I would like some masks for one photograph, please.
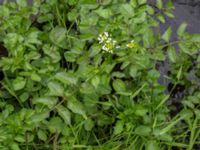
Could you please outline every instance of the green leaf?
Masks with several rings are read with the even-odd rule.
[[[99,16],[100,16],[107,19],[110,17],[111,17],[112,14],[111,9],[104,9],[101,7],[93,12],[97,13]]]
[[[33,103],[35,104],[39,103],[37,104],[42,104],[49,107],[50,108],[54,107],[56,104],[58,99],[55,97],[41,97],[33,99]]]
[[[6,6],[2,6],[1,4],[0,8],[1,12],[0,10],[0,17],[8,17],[10,15],[10,11]]]
[[[141,5],[147,3],[147,0],[140,0],[137,2]]]
[[[58,105],[56,108],[58,112],[58,113],[63,119],[66,124],[71,124],[71,114],[69,110],[63,106],[62,105]]]
[[[97,74],[96,76],[92,78],[91,82],[94,87],[97,88],[100,82],[100,78]]]
[[[179,37],[183,36],[184,33],[187,26],[187,24],[186,23],[182,23],[179,27],[177,31],[177,34]]]
[[[68,108],[73,112],[77,114],[83,115],[82,116],[86,119],[87,118],[86,113],[86,111],[83,105],[83,104],[73,97],[72,98],[68,100]]]
[[[190,51],[189,50],[185,44],[184,43],[180,43],[178,44],[180,49],[180,50],[189,55],[191,55]]]
[[[135,112],[136,115],[140,116],[144,116],[148,111],[148,109],[143,106],[138,104],[138,106],[137,104],[134,108]]]
[[[195,105],[190,101],[186,100],[183,100],[182,103],[183,105],[192,109],[194,109]]]
[[[43,130],[38,130],[37,135],[40,140],[45,141],[47,140],[47,136],[45,131]]]
[[[121,80],[119,79],[117,79],[113,81],[113,87],[115,91],[119,94],[124,95],[130,95],[132,94],[128,91],[127,91],[125,83]]]
[[[20,150],[19,145],[17,143],[13,142],[10,146],[11,150]],[[7,150],[9,149],[4,149]]]
[[[129,17],[134,16],[134,10],[130,4],[123,4],[120,6],[120,10],[123,15]]]
[[[158,49],[154,51],[151,57],[152,59],[157,60],[164,61],[166,59],[166,55],[164,55],[162,50],[160,49]]]
[[[117,122],[114,128],[114,132],[115,136],[116,134],[120,134],[123,130],[124,126],[124,122],[122,121],[117,121]]]
[[[200,34],[192,34],[191,39],[192,42],[196,42],[200,43]]]
[[[149,126],[141,125],[139,126],[135,129],[135,133],[141,136],[149,136],[150,132],[151,132],[151,128]]]
[[[20,100],[20,101],[25,102],[29,97],[29,96],[28,92],[25,92],[23,93],[19,96]]]
[[[157,142],[153,140],[149,140],[148,142],[147,140],[146,149],[147,150],[160,150],[160,149]]]
[[[78,54],[71,51],[68,51],[64,53],[65,60],[68,62],[75,62],[77,57],[80,56]]]
[[[174,47],[170,46],[168,50],[168,54],[169,58],[171,61],[171,62],[175,63],[177,58],[176,53],[176,51]]]
[[[89,56],[92,57],[93,57],[98,54],[101,50],[101,45],[99,44],[93,44],[91,47],[89,53],[90,51]]]
[[[58,133],[62,132],[63,128],[63,124],[64,125],[61,119],[59,118],[61,117],[51,117],[51,119],[47,125],[47,126],[49,129],[51,133]]]
[[[165,15],[171,18],[174,18],[175,17],[173,13],[169,11],[165,11],[165,13],[164,11]]]
[[[22,77],[17,77],[14,81],[13,79],[12,86],[13,84],[13,88],[15,91],[20,90],[24,88],[26,84],[26,79],[25,79]]]
[[[48,87],[50,91],[50,95],[57,96],[63,96],[64,92],[64,89],[62,85],[61,84],[61,83],[55,81],[51,81],[48,83]]]
[[[97,125],[98,124],[100,126],[102,126],[112,124],[114,119],[104,114],[100,114],[98,117]]]
[[[69,0],[67,1],[69,5],[75,5],[77,2],[77,0]]]
[[[162,0],[156,0],[156,6],[160,9],[164,8],[163,7],[163,3]]]
[[[157,17],[159,20],[160,21],[163,23],[165,23],[165,19],[163,15],[159,14],[158,13]]]
[[[53,21],[54,17],[55,16],[51,13],[47,13],[44,15],[39,15],[37,19],[38,23],[42,23],[50,21]]]
[[[181,78],[182,72],[182,67],[181,65],[180,70],[179,68],[176,78],[177,76],[178,82]]]
[[[78,80],[74,75],[73,73],[62,72],[58,72],[55,76],[55,80],[56,79],[65,84],[71,84],[75,85],[76,84]]]
[[[31,76],[31,80],[39,82],[41,81],[41,77],[36,73],[32,73]]]
[[[52,43],[53,43],[58,46],[62,48],[66,48],[66,41],[64,40],[68,39],[66,37],[67,32],[66,28],[60,27],[61,26],[57,26],[50,32],[49,37]]]
[[[27,7],[27,0],[16,0],[17,4],[22,7]]]
[[[69,21],[75,21],[79,14],[78,13],[76,9],[73,9],[67,14]]]
[[[21,135],[17,135],[14,139],[16,139],[14,140],[21,143],[25,142],[25,136]]]
[[[171,41],[170,40],[171,34],[172,36],[172,31],[171,27],[168,27],[168,28],[164,33],[162,36],[162,39],[167,42]]]
[[[85,130],[87,131],[91,131],[94,126],[94,121],[92,119],[88,118],[89,119],[85,120],[84,125]]]
[[[53,46],[46,44],[43,46],[43,49],[44,53],[50,57],[53,63],[55,63],[59,62],[61,58],[59,50],[60,50],[58,47],[53,45]]]
[[[47,118],[49,117],[49,113],[47,112],[41,112],[43,113],[39,113],[35,114],[29,118],[30,120],[26,122],[29,124],[33,124],[33,122],[36,126],[37,125],[42,121],[43,121]]]
[[[167,9],[174,9],[175,8],[173,2],[171,1],[167,1],[166,6]]]
[[[164,135],[159,135],[159,139],[163,141],[172,142],[173,141],[173,137],[171,135],[167,134],[162,134]]]

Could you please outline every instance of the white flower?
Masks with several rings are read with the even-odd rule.
[[[107,38],[109,36],[108,32],[104,32],[104,34]]]
[[[99,35],[97,39],[99,42],[99,44],[102,44],[102,48],[103,52],[106,52],[113,53],[113,49],[115,48],[119,48],[119,46],[115,47],[115,46],[117,42],[117,41],[112,39],[111,36],[112,35],[107,32],[104,32],[100,34]]]
[[[104,42],[108,39],[111,39],[109,37],[109,33],[107,32],[103,32],[101,35],[100,33],[97,39],[98,40],[100,44]]]
[[[117,44],[116,49],[119,49],[121,47],[118,45]]]

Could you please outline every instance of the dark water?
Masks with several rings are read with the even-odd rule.
[[[200,33],[200,0],[172,0],[172,1],[174,4],[175,8],[173,11],[175,18],[172,19],[166,18],[166,22],[165,24],[161,24],[161,32],[163,32],[170,26],[172,27],[172,31],[173,30],[171,39],[172,41],[177,40],[177,37],[176,32],[181,23],[187,23],[188,26],[187,27],[186,31],[190,33]],[[166,75],[169,70],[168,62],[167,61],[162,64],[160,68],[161,69],[159,69],[162,75]],[[165,85],[167,85],[169,84],[167,80],[163,78],[162,78],[160,82],[161,82]],[[193,74],[191,72],[189,78],[193,78]],[[148,0],[154,3],[156,1],[154,0]],[[162,1],[166,1],[168,0],[164,0]],[[199,80],[198,81],[199,83]]]

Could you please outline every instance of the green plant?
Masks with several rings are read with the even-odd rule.
[[[188,82],[184,75],[191,64],[190,58],[196,59],[199,46],[199,35],[191,35],[184,33],[185,24],[179,28],[178,33],[181,38],[180,41],[170,42],[171,27],[162,35],[153,32],[153,28],[159,26],[159,22],[164,22],[164,14],[173,18],[171,11],[173,5],[169,1],[164,8],[162,1],[158,0],[155,6],[149,6],[145,0],[103,0],[99,1],[89,0],[75,0],[61,1],[57,0],[47,1],[34,1],[32,5],[28,5],[25,0],[18,0],[14,2],[6,2],[0,6],[0,26],[1,42],[8,52],[8,56],[2,57],[0,61],[0,65],[5,77],[1,82],[0,101],[1,112],[0,117],[0,149],[24,149],[89,149],[103,149],[141,149],[154,150],[169,149],[174,146],[191,149],[198,141],[199,131],[198,102],[195,98],[199,98],[198,85],[192,87],[196,93],[192,98],[189,92],[183,103],[183,108],[174,116],[170,115],[171,107],[166,103],[172,95],[164,93],[166,87],[158,83],[160,74],[156,67],[156,61],[164,61],[168,55],[172,67],[169,77],[175,88],[178,83],[182,83],[188,87]],[[178,58],[173,44],[179,43],[181,50]],[[199,66],[195,65],[195,71],[198,75]],[[167,53],[163,51],[163,47],[168,47]],[[194,99],[189,101],[186,99]]]

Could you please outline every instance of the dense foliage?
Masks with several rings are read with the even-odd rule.
[[[52,149],[57,150],[85,149],[90,150],[119,150],[123,149],[140,150],[163,150],[177,148],[192,150],[200,143],[200,90],[200,58],[199,54],[200,44],[200,35],[191,35],[185,32],[187,24],[182,24],[177,32],[179,38],[176,42],[169,39],[172,33],[171,26],[162,35],[159,31],[159,24],[165,22],[165,16],[173,17],[171,11],[174,7],[170,1],[165,4],[160,0],[154,5],[147,4],[147,0],[44,0],[34,0],[32,4],[27,4],[26,0],[16,0],[16,2],[5,2],[0,7],[0,42],[5,51],[1,54],[0,67],[4,75],[0,88],[0,149],[5,150]],[[158,69],[158,64],[169,62],[169,70],[167,75],[161,75]],[[166,79],[171,83],[168,88],[157,81],[162,78]],[[177,91],[182,95],[177,97]]]

